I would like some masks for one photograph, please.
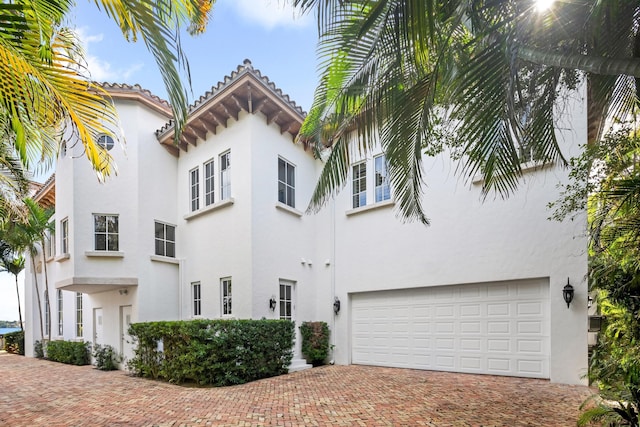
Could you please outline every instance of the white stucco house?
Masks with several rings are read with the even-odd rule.
[[[81,145],[68,140],[57,161],[56,174],[35,197],[55,203],[55,235],[45,253],[51,293],[52,339],[74,339],[112,345],[126,356],[133,354],[126,332],[130,322],[207,318],[288,318],[296,322],[326,320],[332,333],[333,357],[336,364],[357,364],[542,378],[561,383],[582,383],[587,369],[587,283],[586,220],[551,222],[547,203],[558,198],[558,184],[567,181],[568,171],[556,164],[536,165],[526,172],[520,188],[511,198],[482,201],[480,182],[466,183],[457,178],[448,157],[425,158],[425,204],[432,225],[401,222],[395,209],[393,189],[387,184],[384,158],[377,152],[353,164],[347,186],[317,214],[304,214],[323,164],[294,140],[305,113],[247,61],[193,104],[180,145],[175,147],[169,105],[138,86],[105,85],[117,106],[126,147],[104,136],[99,141],[110,151],[118,165],[118,175],[100,184],[83,155]],[[586,101],[575,101],[565,127],[557,131],[566,157],[576,155],[587,139]],[[26,274],[26,343],[29,356],[39,335],[33,275],[43,284],[44,269],[41,261]],[[568,280],[576,290],[573,302],[568,308],[561,293]],[[303,366],[297,341],[293,369]],[[334,313],[334,301],[340,301],[340,310]]]

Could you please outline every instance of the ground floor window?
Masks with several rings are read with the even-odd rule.
[[[293,306],[294,308],[293,299],[294,283],[287,281],[280,281],[280,289],[279,293],[280,299],[280,313],[279,315],[280,319],[293,320]]]
[[[231,278],[222,278],[221,281],[221,289],[222,315],[225,316],[232,315],[232,285]]]
[[[76,296],[76,337],[82,337],[83,333],[83,294],[77,291]]]
[[[191,284],[192,290],[192,302],[193,300],[192,309],[192,316],[201,316],[201,286],[200,282],[195,282]]]

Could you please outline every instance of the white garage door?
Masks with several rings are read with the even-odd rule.
[[[351,294],[352,363],[370,365],[541,378],[549,378],[549,338],[550,332],[549,309],[549,284],[547,279],[481,284],[473,284]]]

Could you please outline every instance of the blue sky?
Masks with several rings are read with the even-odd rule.
[[[182,44],[189,60],[194,98],[198,97],[215,85],[247,58],[294,100],[306,110],[310,107],[316,82],[316,49],[317,33],[315,19],[309,15],[301,17],[282,0],[219,0],[214,6],[211,20],[206,33],[193,37],[186,34],[182,37]],[[89,65],[94,81],[137,83],[166,99],[164,87],[153,58],[147,52],[143,43],[127,43],[114,23],[105,19],[94,4],[85,0],[79,4],[72,18],[85,45]]]
[[[205,33],[196,37],[185,35],[182,39],[182,46],[188,58],[193,92],[189,99],[191,103],[220,81],[247,58],[279,88],[306,111],[310,108],[317,79],[317,61],[316,57],[317,29],[313,16],[300,17],[282,0],[218,0],[213,9],[211,20]],[[101,82],[138,84],[166,100],[166,91],[153,59],[141,41],[135,44],[126,42],[116,25],[112,22],[90,0],[78,0],[78,5],[70,17],[70,26],[75,27],[83,42],[92,79]],[[17,300],[13,276],[0,272],[0,320],[17,320]]]

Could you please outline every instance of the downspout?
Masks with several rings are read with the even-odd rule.
[[[331,198],[331,228],[330,232],[331,238],[331,297],[330,306],[331,308],[336,296],[336,229],[335,206],[335,198]],[[334,332],[331,334],[332,356],[331,364],[335,363],[336,329],[336,316],[335,312],[332,316],[332,321],[331,330]]]

